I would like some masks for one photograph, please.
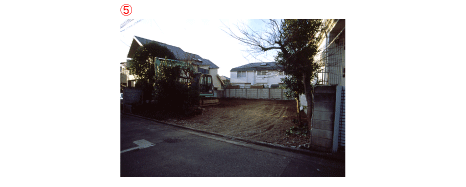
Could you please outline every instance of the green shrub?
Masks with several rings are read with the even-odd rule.
[[[188,84],[182,83],[179,81],[181,72],[181,67],[177,66],[171,66],[166,63],[162,63],[158,68],[156,77],[155,86],[154,98],[156,102],[156,106],[166,111],[182,114],[187,114],[192,113],[193,107],[199,104],[199,92],[190,88]]]

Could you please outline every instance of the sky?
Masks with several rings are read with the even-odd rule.
[[[265,25],[262,20],[218,19],[135,19],[120,30],[119,39],[118,53],[120,61],[118,63],[126,61],[126,57],[134,35],[175,46],[180,48],[187,52],[197,54],[203,58],[208,59],[219,67],[218,72],[219,75],[230,77],[230,70],[235,67],[255,62],[269,62],[274,61],[275,52],[271,52],[258,56],[254,57],[246,51],[249,48],[223,31],[230,27],[233,31],[237,31],[235,25],[245,24],[256,30],[262,29]],[[127,20],[122,18],[121,23]]]

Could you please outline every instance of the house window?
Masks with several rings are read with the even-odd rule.
[[[257,75],[267,75],[267,71],[259,71],[258,70]]]
[[[246,71],[238,71],[237,74],[237,78],[244,77],[246,77]]]

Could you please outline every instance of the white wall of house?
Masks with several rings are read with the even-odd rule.
[[[130,74],[130,71],[123,66],[120,66],[120,71],[121,69],[120,74],[121,74],[120,77],[120,83],[126,83],[128,86],[128,81],[133,80],[135,80],[135,76]]]
[[[218,89],[218,90],[222,90],[221,84],[217,77],[218,71],[218,70],[216,67],[215,69],[211,69],[210,68],[209,73],[212,77],[212,79],[214,87]]]
[[[245,85],[247,88],[248,84],[253,85],[265,85],[263,86],[270,88],[271,84],[275,84],[284,83],[280,80],[286,76],[284,75],[279,75],[279,71],[275,70],[268,70],[266,75],[258,75],[258,71],[247,71],[246,76],[244,77],[237,77],[238,73],[239,72],[233,71],[235,72],[230,72],[230,81],[232,85],[239,85],[242,89]]]
[[[237,77],[237,73],[238,74],[235,70],[234,72],[230,72],[230,80],[232,81],[229,81],[233,84],[234,83],[238,84],[239,83],[247,83],[247,78],[245,77]]]
[[[231,72],[230,73],[230,81],[231,83],[235,83],[239,82],[237,79],[237,72],[235,71]]]
[[[279,71],[273,71],[270,73],[274,76],[270,76],[268,79],[268,82],[269,86],[273,84],[276,84],[283,83],[283,81],[280,81],[282,80],[280,79],[285,77],[285,75],[279,75]]]
[[[239,85],[241,89],[242,88],[246,88],[251,84],[249,83],[248,85],[248,77],[252,77],[249,74],[249,72],[241,72],[239,73],[235,71],[234,72],[230,72],[230,81],[231,85],[236,86],[234,85]],[[239,74],[245,75],[241,77],[238,77],[238,73]]]
[[[251,85],[254,85],[255,83],[255,71],[247,71],[247,78],[246,76],[247,80],[247,83],[251,83]]]
[[[203,69],[209,70],[209,66],[207,65],[208,66],[201,65],[203,66],[198,66]]]
[[[269,84],[269,78],[265,75],[258,75],[257,76],[258,72],[255,73],[256,77],[256,81],[255,84],[257,84],[264,85]]]

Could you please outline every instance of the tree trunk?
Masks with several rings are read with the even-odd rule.
[[[310,130],[310,141],[312,145],[312,130],[313,126],[312,122],[313,110],[313,92],[310,80],[310,75],[306,74],[308,73],[303,73],[303,78],[305,93],[307,104],[307,113],[306,115],[308,123],[308,127]]]
[[[295,98],[295,99],[297,103],[296,107],[297,105],[297,114],[298,126],[302,125],[301,124],[300,111],[299,105],[300,99],[299,101],[299,96]]]

